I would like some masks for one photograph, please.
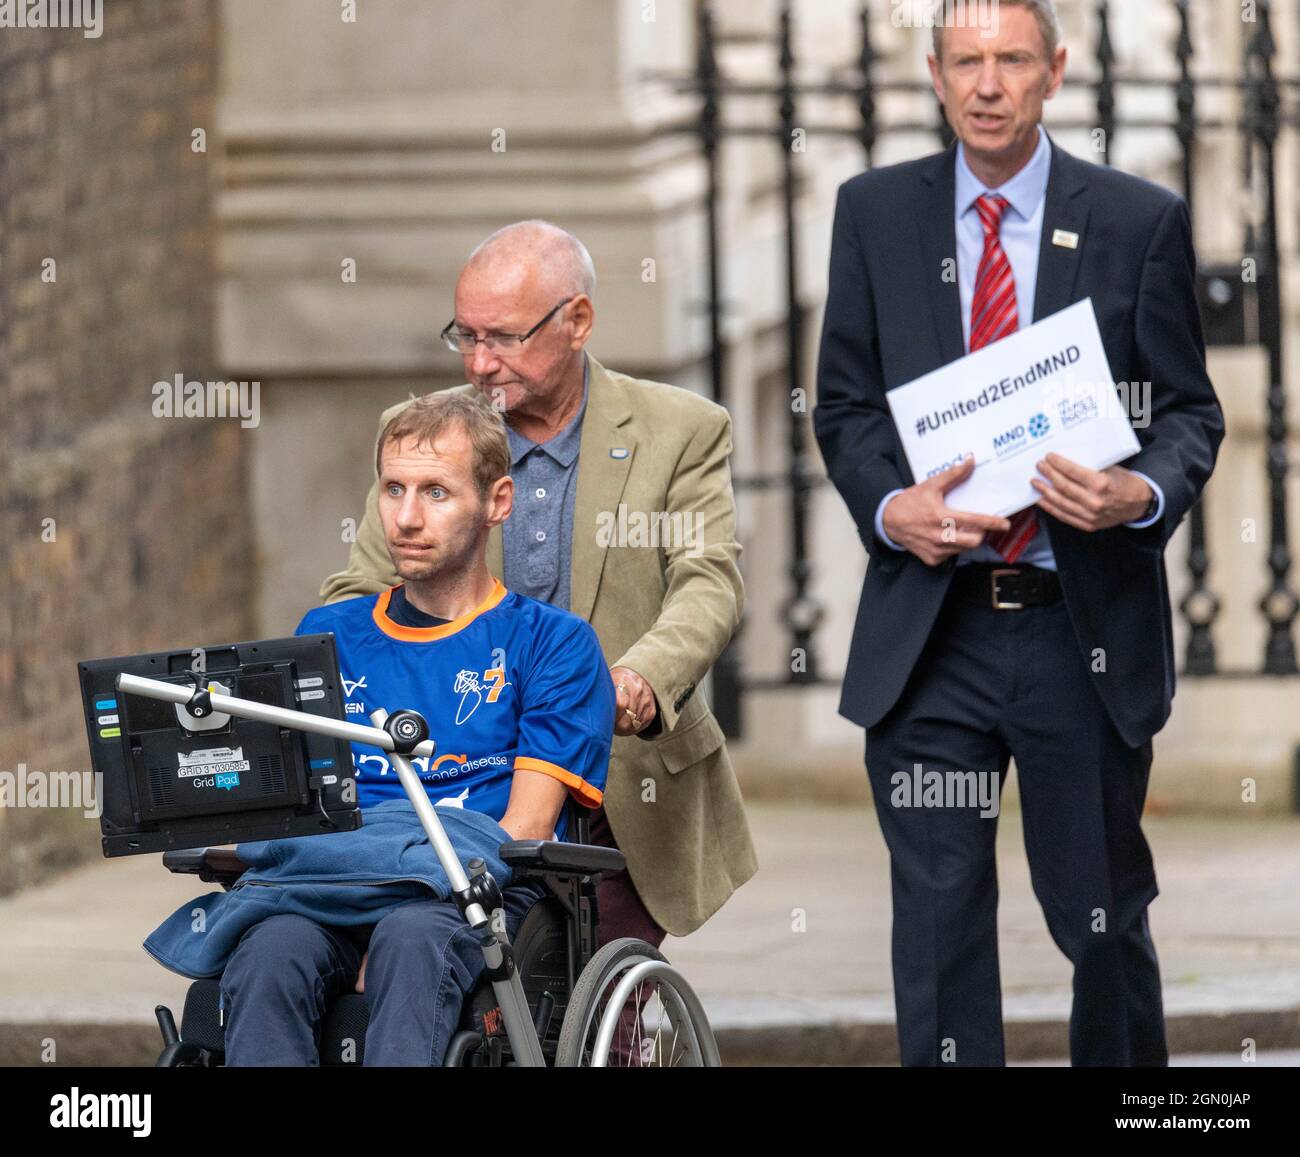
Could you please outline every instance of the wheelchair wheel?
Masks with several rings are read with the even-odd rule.
[[[717,1067],[720,1063],[716,1042],[699,999],[686,981],[651,944],[636,939],[617,939],[598,951],[579,975],[566,1010],[556,1053],[556,1067]]]

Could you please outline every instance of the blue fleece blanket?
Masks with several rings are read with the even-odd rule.
[[[348,926],[374,924],[396,907],[415,901],[450,897],[450,885],[408,799],[386,801],[365,810],[363,826],[355,831],[239,844],[236,853],[249,867],[229,891],[209,893],[181,906],[144,940],[144,948],[165,968],[194,979],[219,976],[245,931],[263,918],[277,913],[296,913],[325,924]],[[437,813],[462,864],[480,856],[502,889],[511,883],[511,871],[499,856],[499,845],[511,838],[492,818],[477,812],[441,806]]]

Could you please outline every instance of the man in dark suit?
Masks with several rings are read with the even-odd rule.
[[[1222,413],[1208,377],[1194,290],[1194,257],[1187,205],[1164,188],[1072,157],[1050,141],[1038,122],[1064,75],[1066,53],[1051,0],[1002,0],[997,30],[936,26],[931,78],[959,141],[944,154],[861,174],[842,186],[837,203],[814,422],[824,460],[870,554],[844,685],[840,712],[867,729],[866,763],[892,866],[894,985],[903,1064],[1004,1064],[996,923],[995,814],[945,792],[944,785],[983,776],[998,790],[1014,755],[1032,882],[1054,940],[1075,966],[1070,1046],[1074,1064],[1164,1065],[1167,1061],[1159,972],[1146,914],[1158,886],[1140,822],[1151,759],[1151,739],[1169,716],[1175,670],[1163,548],[1210,476],[1223,432]],[[887,405],[886,392],[1090,296],[1116,383],[1151,383],[1117,392],[1150,405],[1133,420],[1141,450],[1124,464],[1096,472],[1051,453],[1037,463],[1038,504],[1007,520],[950,509],[944,495],[974,469],[973,459],[915,484]]]

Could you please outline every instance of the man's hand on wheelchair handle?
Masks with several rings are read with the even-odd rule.
[[[987,533],[1005,532],[1010,526],[1009,519],[952,509],[946,504],[945,497],[948,491],[968,478],[975,468],[974,456],[969,456],[962,462],[904,490],[887,503],[881,519],[886,535],[929,566],[936,566],[950,557],[983,544]]]
[[[626,667],[614,667],[610,673],[615,685],[616,705],[615,734],[621,736],[635,735],[642,731],[654,721],[657,713],[657,707],[653,690],[640,674]]]

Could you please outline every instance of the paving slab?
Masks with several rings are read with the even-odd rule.
[[[802,806],[763,801],[749,808],[761,869],[699,933],[665,942],[664,950],[700,992],[729,1060],[735,1063],[896,1063],[889,955],[890,904],[887,855],[872,811],[838,805]],[[1248,1039],[1261,1053],[1300,1047],[1300,817],[1216,818],[1159,815],[1146,819],[1161,891],[1149,914],[1161,962],[1172,1049],[1181,1053],[1237,1056]],[[187,982],[157,965],[139,945],[163,917],[210,886],[163,871],[158,855],[95,862],[0,901],[5,950],[0,956],[0,1064],[41,1063],[40,1050],[54,1040],[60,1063],[150,1063],[158,1048],[152,1009],[165,1002],[179,1015]],[[1009,1058],[1029,1062],[1065,1056],[1071,968],[1050,939],[1030,886],[1018,813],[1009,810],[998,821],[1001,969]]]

